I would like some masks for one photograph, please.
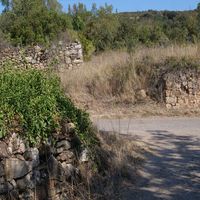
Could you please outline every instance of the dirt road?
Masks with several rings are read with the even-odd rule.
[[[131,134],[136,140],[141,140],[148,144],[152,150],[152,152],[146,154],[146,163],[140,171],[141,178],[137,181],[137,185],[125,188],[122,192],[122,200],[200,200],[200,118],[158,118],[130,119],[125,119],[121,120],[117,119],[113,120],[107,119],[94,120],[99,130],[120,132],[122,134]]]

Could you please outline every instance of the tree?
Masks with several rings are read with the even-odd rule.
[[[61,12],[62,10],[62,5],[56,0],[45,0],[45,4],[49,10],[52,10],[57,12]]]
[[[198,3],[197,6],[197,11],[199,11],[200,9],[200,3]]]
[[[11,6],[10,10],[2,14],[1,20],[0,24],[3,32],[9,36],[13,44],[18,45],[16,44],[26,45],[30,44],[37,43],[47,44],[61,32],[66,30],[70,26],[68,18],[66,14],[61,13],[60,8],[58,3],[57,5],[57,0],[50,0],[46,1],[42,0],[14,0],[11,2]]]
[[[0,1],[1,3],[4,7],[4,12],[9,10],[10,4],[10,0],[2,0]]]
[[[91,40],[94,44],[96,48],[97,51],[102,51],[108,49],[112,49],[114,46],[115,37],[116,37],[119,25],[118,16],[112,13],[113,9],[114,8],[110,5],[105,4],[105,6],[98,9],[97,14],[91,18],[90,19],[88,22],[85,30],[84,33],[87,39]]]

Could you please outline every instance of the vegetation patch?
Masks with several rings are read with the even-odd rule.
[[[174,71],[175,70],[179,70],[190,69],[192,69],[190,70],[195,69],[193,70],[198,69],[196,70],[200,69],[200,63],[198,58],[184,58],[186,57],[179,59],[172,57],[171,58],[166,60],[164,64],[164,65],[166,69]]]
[[[31,144],[36,145],[43,141],[48,140],[51,136],[52,133],[56,133],[61,134],[61,123],[63,119],[69,120],[76,125],[76,132],[82,141],[84,145],[90,147],[98,142],[92,130],[92,125],[87,113],[75,107],[71,100],[65,96],[60,86],[60,82],[57,76],[48,71],[45,72],[34,69],[17,69],[6,67],[0,69],[0,138],[1,138],[13,132],[20,134],[30,142]]]

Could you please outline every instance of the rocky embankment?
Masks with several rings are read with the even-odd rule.
[[[20,66],[24,68],[31,67],[41,69],[43,69],[47,67],[53,67],[69,69],[73,69],[79,67],[83,62],[83,51],[81,43],[77,41],[76,42],[66,43],[59,41],[58,43],[53,45],[49,48],[45,48],[38,45],[24,48],[20,48],[8,47],[1,49],[0,50],[0,65],[4,65],[2,64],[9,62],[13,63],[18,66]]]
[[[48,199],[57,200],[68,199],[69,185],[79,181],[81,176],[79,169],[80,164],[88,161],[87,150],[80,150],[80,141],[75,134],[75,127],[73,123],[66,123],[64,126],[62,135],[53,135],[49,141],[36,147],[31,147],[21,136],[14,133],[0,140],[0,199],[4,200],[9,199],[32,200],[39,200]]]

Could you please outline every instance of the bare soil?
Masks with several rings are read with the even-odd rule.
[[[97,100],[91,97],[91,98],[87,95],[86,97],[82,96],[76,99],[72,98],[77,106],[85,110],[90,114],[91,118],[107,118],[111,119],[116,118],[137,118],[144,117],[159,116],[164,117],[162,116],[172,117],[181,116],[196,117],[200,117],[200,108],[190,109],[185,108],[183,109],[167,109],[165,105],[165,104],[155,102],[150,99],[146,99],[146,100],[135,103],[127,102],[124,100],[122,103],[121,101],[117,102],[113,102],[113,100],[112,99],[108,100],[103,100],[101,99]]]

